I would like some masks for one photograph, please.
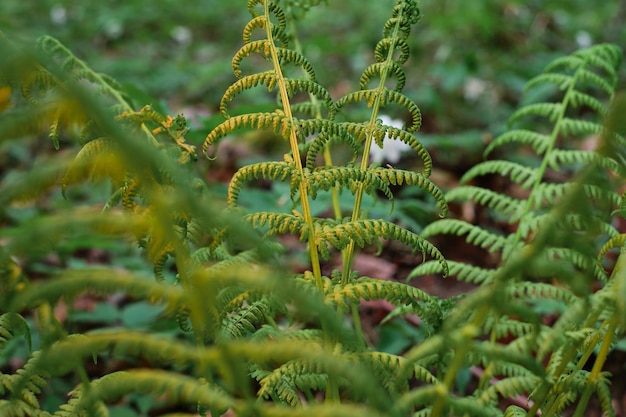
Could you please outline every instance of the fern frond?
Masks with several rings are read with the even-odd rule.
[[[290,214],[267,212],[259,212],[245,216],[246,220],[250,221],[255,228],[262,227],[268,225],[268,234],[281,234],[288,233],[295,234],[299,232],[301,241],[307,240],[309,231],[307,231],[305,222],[301,217]]]
[[[348,188],[353,194],[356,193],[358,184],[363,184],[366,192],[373,194],[379,189],[392,203],[394,198],[387,182],[374,172],[349,167],[321,167],[307,174],[305,179],[309,185],[308,190],[312,198],[315,199],[317,195],[317,191],[320,189],[327,191],[334,187],[339,186]]]
[[[487,389],[482,392],[479,399],[485,403],[495,402],[498,398],[498,396],[505,398],[509,398],[530,393],[535,389],[540,379],[533,376],[519,376],[503,379],[498,381],[493,384]]]
[[[228,395],[224,390],[215,388],[199,379],[183,375],[179,373],[152,369],[142,369],[129,371],[119,371],[106,375],[91,383],[88,390],[80,390],[76,410],[89,409],[95,402],[112,402],[124,395],[131,393],[150,394],[157,396],[166,395],[167,399],[173,403],[186,403],[192,405],[200,405],[214,409],[227,410],[235,406],[235,400]]]
[[[257,40],[245,44],[234,56],[232,63],[232,68],[234,73],[237,78],[241,77],[242,72],[240,68],[241,62],[247,57],[254,53],[258,53],[266,58],[270,57],[268,41],[266,40]],[[311,81],[316,81],[314,69],[307,59],[301,54],[291,49],[281,48],[276,48],[277,53],[281,63],[287,62],[301,67],[306,73]]]
[[[507,245],[507,237],[487,231],[478,226],[473,225],[460,220],[452,219],[444,219],[440,221],[432,223],[423,229],[422,235],[427,238],[439,234],[453,234],[459,236],[467,234],[466,241],[471,244],[486,249],[490,252],[494,252],[500,250]]]
[[[563,103],[558,103],[543,102],[541,103],[527,104],[513,113],[508,122],[509,127],[519,120],[531,116],[547,118],[549,122],[555,122],[561,115],[563,108]]]
[[[489,143],[483,154],[485,158],[495,149],[501,146],[511,143],[516,143],[529,145],[534,150],[537,155],[543,155],[548,148],[550,143],[550,136],[545,134],[540,133],[529,130],[519,129],[513,129],[515,130],[510,130],[504,133]]]
[[[203,144],[203,152],[207,155],[208,148],[222,138],[233,131],[238,128],[251,128],[260,130],[267,129],[272,129],[274,132],[279,133],[285,138],[289,135],[291,123],[286,119],[284,115],[276,113],[257,113],[253,114],[245,114],[230,117],[219,125],[208,134]]]
[[[395,305],[414,303],[418,301],[430,301],[432,298],[429,294],[415,287],[398,282],[362,277],[356,281],[342,286],[337,286],[333,287],[333,292],[327,295],[327,298],[334,301],[338,305],[345,304],[346,299],[358,304],[361,299],[367,300],[384,299]]]
[[[476,177],[491,174],[498,174],[504,176],[509,176],[513,182],[520,184],[522,188],[530,188],[536,180],[537,170],[514,162],[502,160],[497,160],[493,161],[486,161],[474,166],[463,175],[460,181],[462,183],[466,183]]]
[[[402,50],[402,54],[398,60],[400,62],[392,62],[388,64],[384,62],[378,62],[367,67],[362,74],[359,83],[359,88],[362,90],[366,90],[369,83],[374,76],[381,77],[384,72],[387,71],[395,77],[397,81],[397,83],[393,91],[400,92],[404,87],[406,83],[406,76],[404,70],[401,66],[409,55],[409,47],[405,40],[401,40],[396,43],[397,47]]]
[[[458,280],[478,284],[486,284],[490,283],[498,272],[498,269],[488,269],[452,260],[447,260],[450,276],[455,276]],[[427,261],[414,268],[407,278],[408,279],[414,279],[418,277],[442,273],[443,271],[440,263],[436,261]]]
[[[55,279],[40,283],[36,286],[29,287],[17,295],[9,306],[13,310],[20,310],[26,307],[31,307],[40,303],[44,300],[48,301],[57,300],[61,298],[72,298],[86,291],[93,291],[105,293],[111,293],[122,289],[139,298],[165,302],[173,308],[182,304],[186,297],[180,288],[178,288],[137,277],[130,273],[113,269],[93,268],[84,270],[76,269],[64,271],[63,276]]]
[[[367,89],[369,90],[360,90],[350,93],[338,100],[335,105],[336,109],[331,113],[330,119],[334,115],[334,111],[338,111],[349,104],[365,101],[368,107],[372,106],[375,100],[380,100],[380,105],[384,107],[392,102],[405,108],[411,116],[412,122],[406,128],[406,132],[414,132],[420,128],[422,119],[420,111],[418,107],[413,101],[403,94],[395,91],[385,89],[382,94],[377,90]],[[382,147],[382,136],[380,139],[376,136],[377,143]]]
[[[286,162],[274,161],[276,162],[264,162],[245,166],[239,169],[233,176],[229,184],[227,201],[229,206],[235,206],[237,202],[238,196],[245,182],[260,178],[283,181],[296,175],[295,166]]]
[[[68,186],[96,175],[100,177],[108,176],[114,179],[114,181],[122,181],[126,172],[122,167],[117,155],[114,141],[106,138],[98,138],[89,142],[82,147],[69,167],[62,181],[62,192],[65,197],[65,191]]]
[[[6,343],[16,335],[23,334],[27,342],[29,350],[32,350],[32,343],[30,329],[24,317],[17,313],[13,312],[8,312],[0,315],[0,353],[6,345]]]
[[[445,195],[448,202],[457,201],[465,201],[469,200],[490,208],[507,217],[510,223],[517,221],[520,213],[523,208],[523,200],[518,199],[484,188],[473,186],[460,186],[451,190]]]
[[[241,78],[229,87],[224,94],[220,103],[220,111],[223,117],[227,119],[231,117],[227,110],[228,104],[239,94],[244,91],[263,84],[267,86],[269,92],[275,88],[277,80],[273,71],[266,71]],[[305,92],[321,98],[329,109],[334,108],[334,103],[329,93],[325,88],[313,81],[301,79],[284,79],[289,97],[291,97],[297,92]]]
[[[415,185],[427,191],[436,199],[440,206],[440,217],[446,217],[448,208],[446,198],[438,187],[422,174],[411,171],[396,169],[375,168],[369,171],[380,177],[384,181],[388,184],[395,185]]]
[[[341,136],[330,136],[324,131],[323,131],[315,137],[310,143],[309,141],[306,156],[306,167],[312,171],[315,167],[315,161],[318,155],[329,145],[339,143],[347,145],[352,151],[352,158],[349,162],[349,164],[353,163],[357,159],[361,149],[358,142],[350,135],[348,134]]]
[[[445,275],[448,275],[448,267],[445,259],[439,250],[429,242],[418,235],[390,222],[380,219],[368,219],[347,222],[334,225],[322,225],[317,235],[321,241],[317,244],[322,245],[326,242],[328,242],[338,249],[343,249],[353,240],[360,248],[371,243],[376,239],[392,239],[400,241],[417,250],[438,260],[441,264]]]
[[[541,299],[543,298],[562,302],[568,305],[578,299],[573,293],[565,288],[559,287],[549,284],[538,282],[517,282],[506,288],[506,292],[508,296],[516,299],[529,300]]]

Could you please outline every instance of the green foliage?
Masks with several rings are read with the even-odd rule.
[[[243,46],[236,52],[231,66],[237,80],[227,88],[218,106],[223,119],[205,136],[202,151],[220,159],[219,141],[242,128],[272,132],[284,146],[282,160],[257,162],[240,167],[230,181],[225,202],[195,172],[196,149],[185,140],[190,131],[183,115],[172,117],[147,104],[137,106],[118,82],[91,69],[54,38],[44,36],[34,45],[0,37],[0,87],[11,96],[0,112],[1,143],[45,132],[56,149],[76,141],[80,147],[71,162],[62,154],[1,185],[0,280],[0,353],[21,333],[36,350],[14,368],[0,372],[0,412],[4,415],[109,416],[112,403],[142,394],[179,407],[185,413],[282,416],[405,416],[561,415],[568,405],[575,404],[575,416],[583,416],[592,394],[597,396],[606,415],[614,415],[605,364],[610,347],[623,332],[626,311],[624,257],[611,261],[604,256],[626,240],[612,222],[623,213],[623,125],[624,99],[615,97],[621,51],[612,44],[597,45],[557,59],[526,85],[531,99],[510,117],[508,130],[489,144],[484,154],[502,158],[480,163],[467,170],[462,185],[444,194],[430,178],[434,162],[416,132],[423,122],[419,106],[402,91],[409,80],[404,68],[411,54],[412,29],[422,15],[414,0],[396,0],[373,50],[374,63],[364,68],[354,90],[335,100],[329,87],[321,84],[313,61],[306,58],[296,30],[320,7],[319,1],[248,0],[249,21],[243,24]],[[439,274],[479,284],[477,291],[445,301],[411,285],[362,275],[353,268],[356,252],[392,239],[423,255],[410,277]],[[458,219],[437,219],[420,231],[370,216],[364,195],[387,200],[393,211],[397,189],[415,187],[446,217],[448,200],[480,204],[510,224],[509,235]],[[61,246],[80,247],[88,242],[112,242],[116,246],[137,245],[152,270],[69,264],[39,273],[28,264]],[[418,321],[425,331],[392,353],[371,348],[362,328],[359,304],[373,299],[393,306],[386,323],[404,316]],[[121,294],[133,302],[120,315],[122,328],[99,327],[75,333],[61,312],[88,296],[99,300]],[[247,184],[260,179],[289,184],[290,211],[244,211],[238,206]],[[466,242],[500,256],[495,269],[448,259],[428,239],[439,234],[464,235]],[[370,164],[371,147],[391,140],[406,143],[418,157],[420,172]],[[58,191],[69,201],[63,209],[17,220],[4,214],[34,201],[36,205]],[[289,270],[283,247],[275,240],[286,234],[297,235],[307,248],[308,264],[301,272]],[[50,411],[40,403],[40,395],[53,382],[66,379],[76,385],[69,400]],[[274,104],[258,112],[234,105],[246,93],[276,94]],[[478,179],[488,174],[508,178],[520,191],[514,196],[479,186]],[[85,182],[106,184],[109,195],[97,203],[83,202],[76,190]],[[468,368],[482,371],[476,385],[456,394],[454,385]],[[552,325],[545,323],[537,305],[547,299],[562,309]],[[93,375],[91,362],[127,361],[125,368]],[[383,124],[383,108],[402,115],[409,122],[401,128]],[[312,211],[313,202],[330,194],[331,213]],[[343,165],[333,161],[337,147],[349,148],[351,159]],[[581,151],[575,143],[594,134],[598,147]],[[130,329],[150,322],[149,332]],[[501,399],[518,400],[502,410]],[[330,258],[338,258],[339,266],[327,267]]]

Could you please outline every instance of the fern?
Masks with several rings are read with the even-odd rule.
[[[463,184],[444,194],[431,177],[434,162],[416,133],[423,122],[419,106],[403,93],[412,27],[421,17],[414,0],[396,0],[373,52],[374,62],[363,70],[356,90],[334,100],[298,43],[298,22],[321,1],[248,0],[250,19],[243,29],[243,44],[231,61],[235,80],[224,92],[218,108],[224,120],[205,136],[202,152],[220,158],[219,141],[243,128],[276,133],[285,143],[282,159],[243,166],[231,177],[226,202],[219,201],[194,172],[196,148],[185,140],[189,130],[185,117],[164,115],[149,106],[135,109],[120,84],[90,68],[52,37],[40,38],[35,54],[26,53],[0,35],[0,48],[21,70],[0,62],[0,81],[21,92],[28,107],[12,109],[0,121],[4,141],[45,129],[55,148],[65,143],[65,134],[82,146],[70,163],[64,157],[1,185],[0,209],[20,207],[59,189],[75,208],[6,226],[0,233],[0,354],[15,335],[24,334],[30,344],[30,328],[24,318],[32,314],[41,344],[13,374],[0,374],[0,414],[46,416],[39,399],[45,385],[62,377],[78,384],[55,416],[108,416],[108,405],[131,393],[149,395],[200,413],[281,416],[479,416],[560,415],[571,405],[576,417],[582,416],[592,396],[598,396],[604,414],[614,415],[605,365],[608,353],[624,329],[625,257],[606,256],[626,241],[614,219],[624,213],[624,196],[617,193],[624,176],[624,139],[616,127],[621,107],[607,105],[615,93],[621,51],[613,45],[598,45],[556,60],[527,84],[526,91],[549,91],[551,100],[526,103],[510,117],[508,130],[489,144],[484,155],[496,158],[471,167],[462,178]],[[87,292],[93,297],[117,293],[161,307],[159,322],[179,324],[174,337],[124,330],[99,329],[78,335],[53,314],[58,305],[70,306]],[[452,276],[479,286],[473,293],[442,300],[411,284],[362,276],[352,267],[358,250],[373,246],[383,247],[383,240],[395,240],[422,254],[408,280],[434,275]],[[388,200],[393,211],[396,189],[415,186],[446,216],[449,202],[467,202],[483,206],[508,225],[505,232],[451,218],[434,221],[418,233],[386,219],[370,218],[363,196]],[[119,268],[71,267],[39,277],[21,266],[67,241],[76,245],[83,236],[139,245],[155,279]],[[361,302],[379,299],[393,306],[382,326],[407,315],[418,315],[422,340],[399,355],[376,350],[361,325]],[[290,184],[291,212],[244,212],[238,205],[240,196],[259,179]],[[458,235],[499,261],[492,267],[449,259],[428,240],[442,234]],[[395,139],[409,145],[419,160],[417,172],[370,164],[371,146]],[[81,209],[73,187],[87,180],[108,182],[112,190],[102,209]],[[293,234],[307,247],[309,264],[295,274],[283,255],[287,252],[273,237]],[[275,107],[263,113],[238,114],[236,105],[252,90],[276,96]],[[480,176],[504,176],[523,190],[514,196],[477,186]],[[103,358],[128,360],[128,369],[99,376],[86,373],[87,364]],[[469,368],[480,375],[465,395],[454,390],[459,371]],[[331,195],[332,206],[317,218],[310,207],[324,192]],[[382,110],[402,116],[408,122],[402,128],[385,125]],[[546,323],[539,307],[546,299],[555,306],[554,324]],[[332,160],[336,146],[348,147],[350,160],[342,166]],[[599,149],[581,151],[574,141],[597,136]],[[532,162],[515,157],[520,148],[534,157]],[[514,404],[501,411],[502,399],[512,399]],[[266,65],[247,64],[259,57]],[[349,211],[340,199],[353,203]]]

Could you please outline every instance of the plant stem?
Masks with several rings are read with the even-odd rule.
[[[308,184],[306,175],[304,171],[298,146],[298,140],[285,80],[282,71],[272,33],[269,8],[269,2],[264,0],[264,12],[266,21],[265,28],[276,80],[285,116],[291,125],[289,141],[295,164],[298,172],[301,178],[299,185],[299,191],[302,208],[302,213],[309,232],[308,236],[309,250],[313,272],[317,286],[321,291],[323,287],[319,255],[317,248],[317,241],[308,198]]]
[[[389,72],[390,64],[393,60],[395,48],[395,42],[389,48],[386,60],[382,70],[375,100],[372,105],[372,109],[367,130],[363,154],[360,165],[360,169],[366,171],[369,167],[369,157],[374,136],[374,131],[376,124],[379,109],[381,105],[381,99],[385,89],[385,85]],[[343,252],[343,261],[342,284],[346,285],[350,276],[355,248],[355,243],[353,239]],[[352,212],[351,221],[354,222],[359,220],[364,190],[365,188],[364,183],[360,183],[355,194],[355,200]],[[400,26],[403,16],[400,12],[396,18],[396,23],[392,37],[392,39],[396,39],[399,33]]]

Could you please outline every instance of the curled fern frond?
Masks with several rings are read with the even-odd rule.
[[[305,223],[301,217],[290,214],[266,212],[258,212],[246,216],[246,220],[250,221],[254,227],[262,227],[267,225],[269,234],[280,234],[289,233],[294,234],[300,232],[300,240],[305,240],[308,236]]]
[[[340,143],[349,146],[352,151],[352,158],[349,163],[355,162],[361,150],[361,149],[358,143],[352,136],[348,134],[341,136],[331,136],[324,131],[322,131],[310,142],[308,144],[306,155],[306,166],[309,170],[313,170],[315,166],[315,162],[316,158],[325,148],[331,144],[335,144]]]
[[[417,105],[411,99],[399,92],[390,90],[385,90],[382,94],[377,90],[359,90],[343,97],[336,102],[336,111],[350,104],[364,101],[368,107],[372,106],[375,100],[379,100],[380,106],[385,106],[391,103],[395,103],[405,108],[411,116],[412,122],[406,127],[406,131],[413,132],[419,129],[422,120],[420,111]],[[382,137],[379,141],[377,136],[377,142],[382,148]]]
[[[295,176],[295,168],[290,164],[286,162],[264,162],[246,166],[238,170],[232,178],[228,188],[228,203],[230,207],[236,205],[239,193],[243,187],[244,183],[257,178],[261,178],[282,181]]]
[[[396,169],[378,168],[369,170],[388,184],[395,185],[415,185],[427,191],[436,199],[440,206],[440,216],[444,218],[447,214],[448,208],[446,199],[441,191],[438,187],[422,174],[411,171]]]

